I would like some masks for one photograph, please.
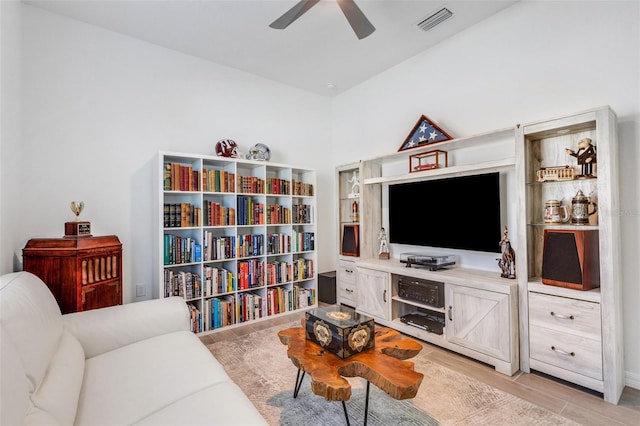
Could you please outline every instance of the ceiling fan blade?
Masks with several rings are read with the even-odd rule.
[[[318,0],[302,0],[268,26],[275,29],[284,29],[296,20],[312,7],[320,1]]]
[[[353,0],[336,0],[346,18],[359,39],[363,39],[371,34],[375,31],[375,28],[356,4]]]

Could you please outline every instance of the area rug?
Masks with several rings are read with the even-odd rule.
[[[578,425],[568,419],[433,362],[421,353],[412,359],[416,370],[423,373],[425,377],[415,398],[407,400],[395,400],[371,384],[368,417],[368,426],[405,425]],[[281,329],[300,325],[299,320],[288,324],[275,326],[243,336],[223,340],[207,345],[211,352],[223,365],[228,374],[240,387],[271,425],[346,425],[341,402],[329,401],[312,393],[308,375],[304,380],[297,398],[292,398],[297,369],[287,357],[287,347],[280,342],[277,333]],[[351,425],[363,425],[366,388],[366,380],[359,378],[349,378],[352,388],[352,398],[346,403]]]

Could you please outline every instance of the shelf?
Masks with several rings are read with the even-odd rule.
[[[428,305],[408,299],[403,298],[398,296],[394,296],[393,295],[392,300],[405,304],[428,310],[435,312],[438,312],[445,313],[445,309],[444,307],[440,308]]]
[[[569,229],[592,230],[598,230],[600,226],[596,225],[582,225],[567,223],[556,224],[538,223],[529,223],[528,226],[552,229]]]
[[[584,291],[556,286],[548,285],[542,283],[540,277],[530,278],[528,288],[529,292],[533,292],[557,296],[574,299],[597,303],[601,303],[601,293],[600,288],[597,288],[586,291]]]
[[[428,170],[400,175],[379,177],[365,179],[362,184],[366,185],[389,183],[404,183],[428,180],[432,178],[462,176],[473,174],[486,173],[510,169],[515,167],[515,158],[512,157],[503,159],[459,166],[451,166],[444,168]]]

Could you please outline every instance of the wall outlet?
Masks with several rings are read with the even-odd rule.
[[[145,284],[136,284],[136,297],[142,297],[146,295],[146,289],[144,285]]]

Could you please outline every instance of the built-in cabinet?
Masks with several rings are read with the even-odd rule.
[[[155,278],[160,297],[183,296],[191,310],[193,331],[201,333],[244,324],[317,305],[316,204],[315,192],[316,178],[314,170],[255,160],[165,152],[159,152],[157,160],[157,229]]]
[[[535,370],[602,392],[606,401],[617,403],[623,388],[622,306],[620,284],[620,241],[618,191],[618,162],[615,113],[607,106],[557,118],[514,126],[470,137],[430,144],[428,149],[447,151],[449,166],[416,172],[408,168],[410,154],[419,153],[416,149],[361,161],[357,164],[360,174],[360,257],[347,259],[339,255],[339,282],[343,281],[341,303],[356,303],[355,308],[374,317],[379,322],[411,335],[488,363],[507,374]],[[378,232],[384,225],[384,195],[388,186],[392,184],[484,173],[494,171],[507,174],[507,187],[509,233],[516,257],[516,279],[502,278],[496,262],[495,272],[484,268],[476,269],[457,265],[437,272],[417,267],[406,268],[399,261],[399,253],[393,253],[390,260],[378,260]],[[542,277],[545,230],[576,230],[597,236],[597,257],[590,256],[581,264],[584,269],[598,270],[599,288],[583,290],[543,284]],[[445,306],[433,306],[400,297],[397,284],[399,275],[444,282]],[[544,221],[547,201],[558,201],[570,208],[579,191],[597,205],[597,212],[580,223]],[[590,138],[597,151],[597,162],[592,167],[595,178],[573,179],[583,171],[568,150],[578,151],[578,141]],[[445,318],[443,334],[429,332],[403,323],[399,318],[414,312]],[[338,167],[339,198],[344,199],[343,186],[349,171],[355,170],[356,164]],[[345,290],[355,282],[345,271],[353,271],[352,264],[356,266],[356,288],[350,293]]]
[[[519,229],[518,240],[522,241],[518,266],[519,271],[521,330],[527,331],[522,338],[523,371],[537,370],[603,393],[605,401],[617,403],[624,387],[621,284],[620,271],[620,240],[618,190],[618,161],[615,114],[609,107],[603,107],[557,118],[518,126],[516,133],[519,185]],[[572,202],[583,196],[596,205],[589,205],[589,212],[596,212],[581,220],[550,224],[544,219],[545,204],[550,200],[558,200],[571,213],[573,208],[583,207]],[[545,273],[545,232],[566,235],[569,244],[563,244],[561,254],[572,254],[574,262],[564,260],[557,264],[548,261]],[[561,276],[575,269],[578,280],[599,282],[599,287],[580,289],[542,283],[542,279],[555,272]],[[592,164],[585,170],[567,150],[577,151],[588,138],[597,152]],[[568,170],[574,177],[561,175]]]

